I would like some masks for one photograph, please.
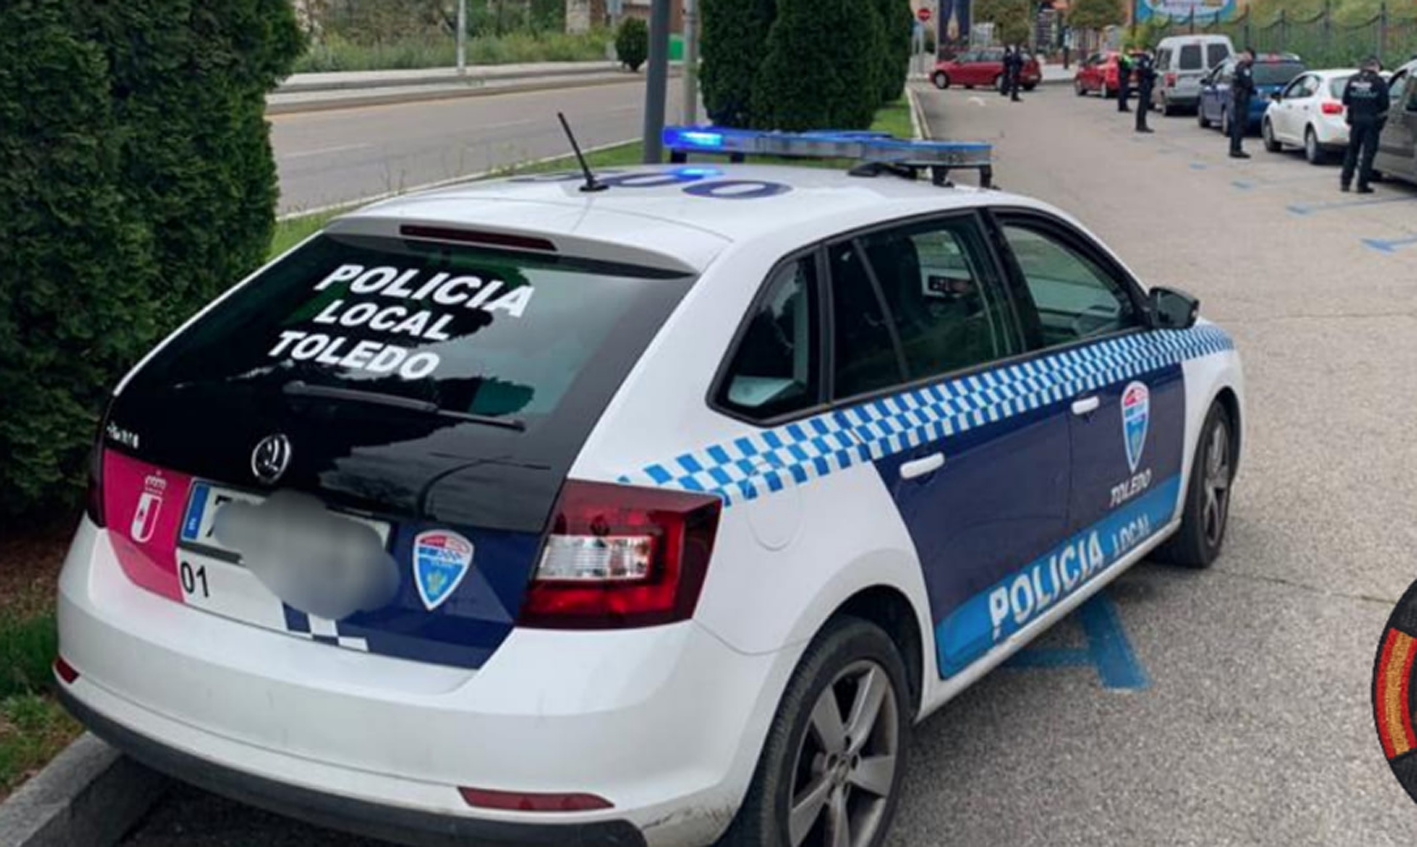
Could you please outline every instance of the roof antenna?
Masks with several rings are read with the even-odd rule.
[[[588,164],[563,113],[558,112],[557,116],[570,143],[585,177],[585,184],[579,189],[583,192],[597,192],[605,190],[610,186],[598,181]]]

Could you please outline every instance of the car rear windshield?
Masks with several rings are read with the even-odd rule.
[[[1179,52],[1179,66],[1181,70],[1199,70],[1204,68],[1203,61],[1202,49],[1199,44],[1191,44],[1187,45],[1182,45]]]
[[[1346,86],[1352,76],[1345,76],[1331,80],[1329,84],[1329,90],[1333,98],[1341,100]]]
[[[335,393],[357,399],[384,399],[426,409],[521,421],[551,414],[583,371],[602,380],[593,363],[605,347],[631,345],[640,350],[689,287],[690,277],[642,268],[401,238],[325,234],[313,240],[243,286],[179,336],[139,374],[141,384],[175,387],[201,385]]]
[[[1254,67],[1254,81],[1256,85],[1286,85],[1306,70],[1301,63],[1279,62],[1270,63],[1256,63]]]

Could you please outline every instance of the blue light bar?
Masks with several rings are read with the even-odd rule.
[[[837,158],[911,167],[986,168],[992,164],[992,145],[980,142],[904,141],[882,132],[858,131],[818,131],[799,133],[777,132],[694,126],[669,126],[662,131],[665,148],[679,154],[698,153],[746,156],[750,155],[801,158]]]

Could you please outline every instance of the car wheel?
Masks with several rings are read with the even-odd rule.
[[[1282,151],[1282,145],[1274,136],[1272,124],[1267,117],[1263,122],[1261,132],[1265,149],[1269,152],[1274,153],[1278,153]]]
[[[1325,157],[1325,153],[1323,149],[1319,144],[1315,133],[1312,127],[1306,128],[1304,148],[1305,157],[1308,162],[1313,165],[1318,165],[1323,164]]]
[[[843,617],[830,622],[813,641],[794,672],[771,725],[747,797],[718,847],[833,847],[837,845],[878,845],[883,841],[896,809],[913,712],[903,660],[890,638],[878,626],[857,618]]]
[[[1022,87],[1025,92],[1031,92],[1035,90],[1037,86],[1037,83],[1030,83],[1026,84],[1023,84]]]
[[[1215,402],[1207,415],[1195,453],[1181,526],[1173,537],[1158,550],[1157,559],[1179,565],[1198,568],[1208,567],[1218,556],[1222,548],[1228,523],[1231,487],[1236,465],[1236,456],[1233,423],[1226,408]]]
[[[1203,129],[1208,129],[1211,127],[1211,123],[1205,112],[1203,105],[1202,105],[1197,108],[1197,118],[1199,127]]]
[[[1006,89],[1005,87],[1004,76],[1001,74],[995,77],[992,84],[995,90],[1001,93],[1004,93]]]
[[[1222,135],[1226,137],[1229,137],[1231,133],[1230,118],[1228,110],[1222,109],[1219,124],[1219,129]]]
[[[932,78],[936,87],[941,90],[949,89],[950,85],[950,79],[947,73],[942,71],[938,71],[933,74]]]
[[[1161,102],[1161,111],[1164,117],[1171,117],[1177,112],[1168,99],[1163,96]]]
[[[1075,79],[1074,84],[1075,95],[1079,97],[1085,96],[1086,92],[1085,88],[1080,80]]]

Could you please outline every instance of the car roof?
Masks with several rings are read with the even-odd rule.
[[[975,207],[985,203],[1048,207],[1028,198],[969,187],[935,187],[928,179],[910,180],[898,176],[854,177],[840,169],[767,165],[642,165],[598,171],[598,176],[670,183],[640,187],[614,186],[602,192],[583,192],[578,172],[470,182],[394,198],[363,208],[332,222],[328,231],[390,235],[410,224],[473,228],[479,232],[533,235],[551,240],[561,252],[591,258],[629,262],[690,272],[702,271],[724,250],[793,229],[804,244],[883,221],[934,212]],[[788,188],[776,194],[748,199],[694,195],[684,189],[735,180],[739,191],[768,184]]]

